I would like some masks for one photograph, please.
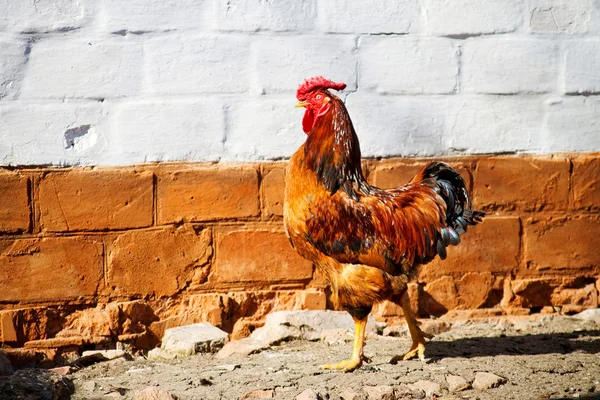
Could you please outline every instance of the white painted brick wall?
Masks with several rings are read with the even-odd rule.
[[[523,38],[513,39],[489,37],[483,38],[474,38],[466,40],[463,49],[463,83],[462,87],[466,93],[514,94],[523,92],[528,93],[543,93],[553,91],[556,87],[558,76],[559,42],[551,40]]]
[[[47,0],[25,1],[0,0],[0,165],[93,165],[128,164],[149,161],[249,161],[288,158],[306,138],[301,128],[302,110],[294,109],[295,91],[304,78],[320,75],[349,84],[341,96],[346,99],[366,156],[426,156],[504,152],[600,151],[600,3],[596,0],[368,0],[356,3],[339,0]]]
[[[409,93],[420,94],[453,93],[458,83],[458,62],[459,50],[455,42],[449,39],[441,38],[429,38],[423,39],[406,36],[366,36],[360,40],[360,88],[375,91],[382,94],[404,94]]]
[[[448,36],[475,36],[484,34],[513,32],[518,30],[522,25],[524,2],[520,0],[463,0],[459,1],[453,0],[426,0],[425,3],[427,32],[433,35]]]

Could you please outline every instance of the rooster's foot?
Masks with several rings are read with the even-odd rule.
[[[351,359],[342,361],[336,364],[326,364],[319,366],[319,369],[334,370],[338,370],[346,372],[350,372],[353,371],[361,366],[363,362],[370,363],[371,359],[367,357],[363,356],[359,358],[355,357]]]

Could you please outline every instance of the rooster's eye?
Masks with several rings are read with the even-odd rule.
[[[323,95],[318,94],[316,97],[317,100],[321,100],[322,96]]]

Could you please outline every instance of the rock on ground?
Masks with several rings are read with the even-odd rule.
[[[180,356],[188,356],[197,353],[206,353],[218,351],[228,341],[228,334],[220,329],[207,322],[167,329],[162,340],[161,348],[167,351]]]
[[[586,321],[592,321],[596,323],[600,324],[600,308],[595,308],[597,309],[589,309],[581,312],[573,316],[573,318]]]
[[[296,395],[296,400],[323,400],[319,393],[312,389],[306,389],[297,396]]]
[[[423,380],[420,380],[408,386],[412,389],[422,390],[428,396],[437,395],[441,394],[441,389],[439,384],[435,382]]]
[[[480,390],[485,390],[497,387],[507,382],[507,379],[499,376],[492,373],[486,372],[477,372],[473,383],[473,387]]]
[[[451,392],[456,392],[468,389],[470,385],[467,381],[467,380],[460,376],[450,374],[446,376],[446,381],[448,384],[448,390]]]
[[[0,393],[3,399],[53,400],[68,400],[74,392],[75,388],[73,382],[67,377],[42,369],[22,369],[9,376],[0,377]]]
[[[147,388],[135,392],[134,400],[176,400],[176,398],[166,391],[159,389],[155,387],[147,387]]]
[[[396,398],[393,386],[381,385],[383,386],[365,386],[363,389],[367,395],[368,400],[395,400]]]

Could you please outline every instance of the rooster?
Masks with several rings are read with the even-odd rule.
[[[352,358],[336,364],[321,365],[322,369],[352,371],[368,360],[363,353],[366,322],[373,305],[384,300],[391,300],[402,307],[412,339],[412,346],[407,353],[392,358],[392,363],[417,357],[424,360],[426,335],[421,331],[411,310],[406,288],[417,267],[439,256],[445,259],[448,245],[458,245],[468,226],[482,221],[483,213],[471,210],[471,202],[465,183],[459,174],[447,164],[440,162],[430,162],[407,184],[396,189],[384,190],[368,184],[361,170],[361,153],[358,139],[345,104],[329,90],[342,90],[347,86],[343,83],[335,83],[320,76],[305,81],[297,90],[298,107],[306,107],[302,123],[303,130],[307,135],[306,141],[290,159],[285,182],[284,220],[286,233],[292,245],[299,254],[315,264],[329,280],[331,288],[331,301],[335,308],[349,311],[356,325]]]

